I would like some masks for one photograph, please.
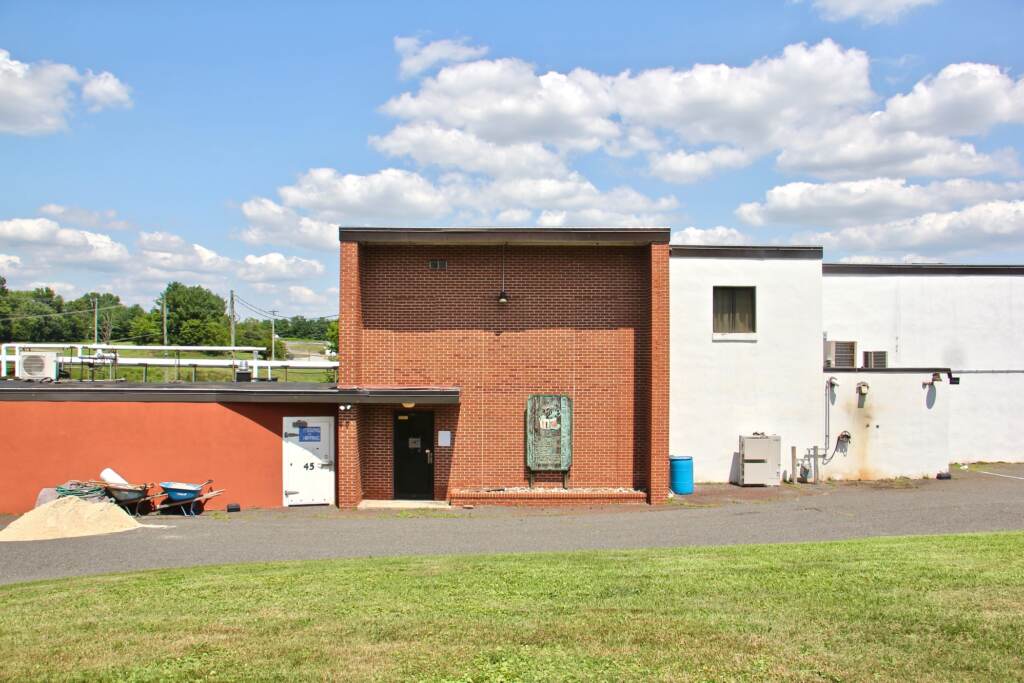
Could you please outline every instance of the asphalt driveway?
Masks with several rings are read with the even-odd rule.
[[[991,465],[981,468],[1002,476],[953,469],[953,481],[907,481],[750,489],[721,486],[700,487],[701,493],[654,509],[644,506],[577,509],[533,509],[491,508],[409,511],[339,511],[329,507],[205,514],[195,520],[178,517],[149,517],[142,523],[167,526],[109,535],[45,541],[0,543],[0,583],[89,574],[222,563],[422,554],[525,552],[812,541],[888,535],[929,534],[1024,529],[1024,465]],[[0,528],[12,520],[0,517]]]

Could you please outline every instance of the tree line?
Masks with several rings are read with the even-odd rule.
[[[166,304],[167,343],[173,345],[226,345],[230,343],[230,321],[226,299],[199,285],[189,286],[179,282],[169,283],[148,311],[139,305],[125,305],[116,294],[91,292],[74,299],[66,299],[49,288],[14,290],[7,287],[5,278],[0,275],[0,341],[89,343],[93,340],[95,309],[98,323],[96,330],[100,343],[154,345],[163,344],[164,309]],[[335,352],[337,343],[337,320],[315,319],[295,316],[275,319],[275,331],[278,337],[324,340]],[[270,320],[248,317],[236,322],[236,345],[270,347],[271,325]],[[278,358],[286,358],[284,345],[277,339],[275,353]]]

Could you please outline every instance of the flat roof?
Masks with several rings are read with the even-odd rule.
[[[699,258],[735,258],[758,259],[798,259],[821,260],[823,256],[823,246],[787,246],[765,245],[671,245],[670,249],[672,257]]]
[[[8,380],[0,382],[0,401],[117,402],[254,403],[318,403],[335,404],[420,402],[434,404],[459,403],[460,393],[459,387],[339,387],[332,384],[297,382],[182,383],[170,383],[166,384],[105,381],[82,382],[78,381],[42,382]]]
[[[985,275],[1024,276],[1024,265],[913,264],[864,264],[842,263],[823,263],[822,268],[823,274],[831,275]]]
[[[339,240],[343,242],[402,244],[496,244],[590,246],[637,246],[649,244],[668,244],[671,230],[666,227],[637,227],[631,228],[609,227],[377,227],[339,226]]]

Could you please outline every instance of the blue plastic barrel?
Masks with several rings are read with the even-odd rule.
[[[692,494],[694,490],[693,462],[691,456],[682,456],[670,455],[670,487],[673,493],[677,495],[685,495]]]

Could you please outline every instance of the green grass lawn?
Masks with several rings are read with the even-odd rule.
[[[0,586],[0,679],[236,680],[281,679],[511,681],[526,680],[1013,680],[1024,676],[1024,532],[863,540],[831,543],[584,553],[321,561],[209,567]]]

